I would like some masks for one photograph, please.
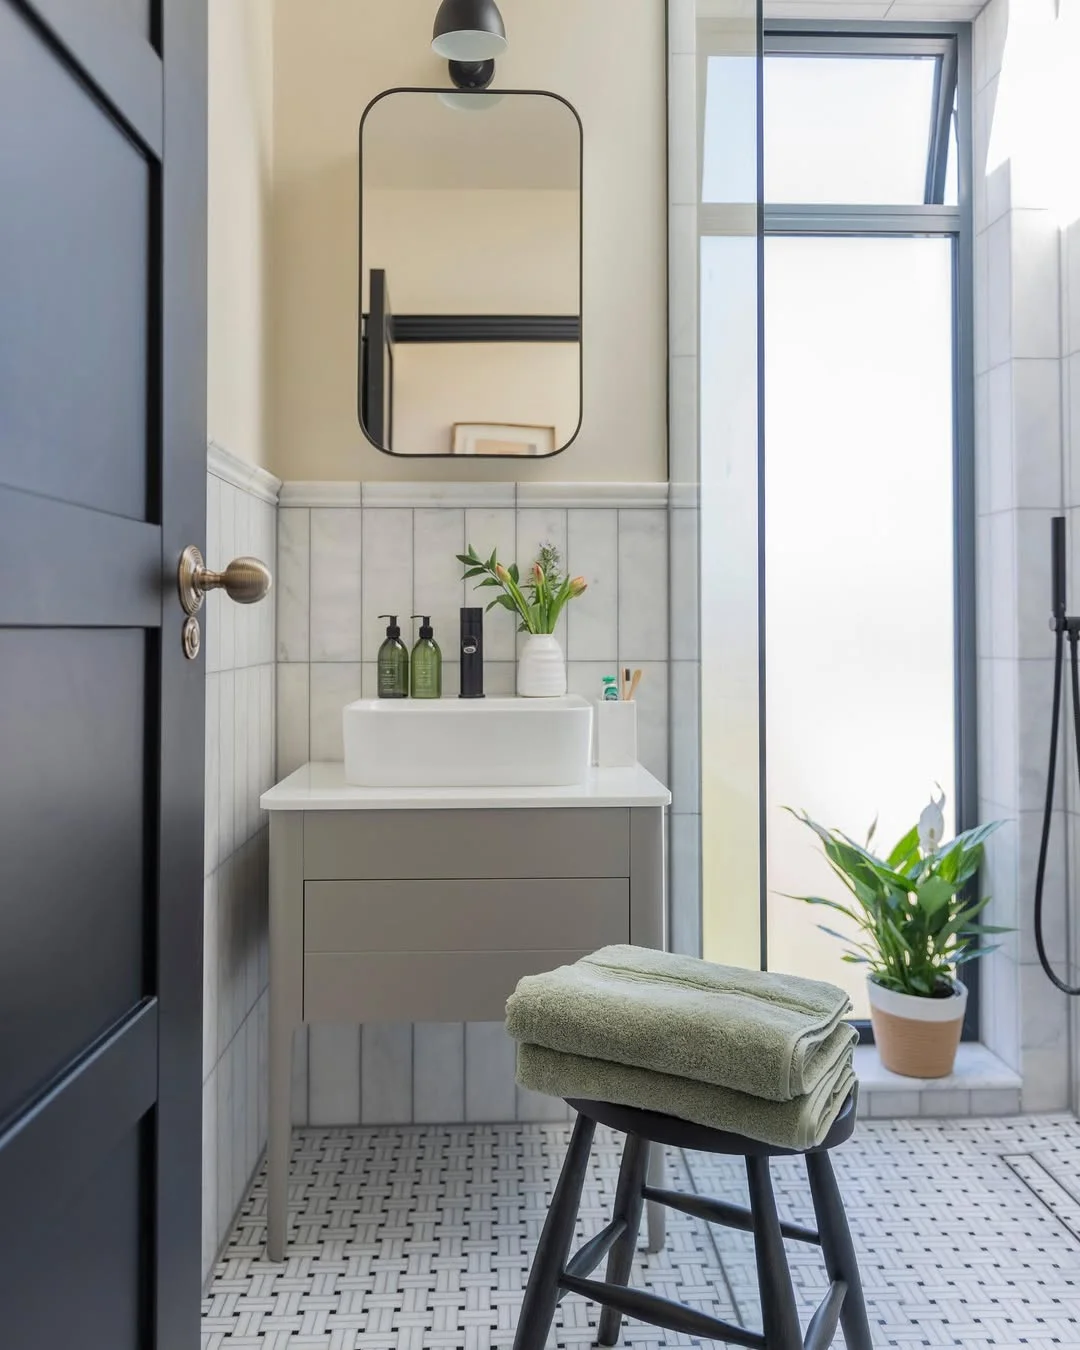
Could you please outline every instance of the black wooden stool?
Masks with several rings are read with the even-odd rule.
[[[669,1330],[762,1350],[826,1350],[839,1322],[848,1350],[873,1350],[857,1262],[828,1151],[852,1136],[858,1105],[853,1092],[824,1141],[804,1154],[818,1231],[780,1221],[775,1204],[768,1159],[795,1152],[659,1114],[597,1101],[567,1099],[578,1114],[567,1154],[533,1262],[514,1341],[514,1350],[543,1350],[558,1302],[571,1291],[602,1304],[598,1344],[613,1347],[619,1340],[623,1315]],[[764,1331],[759,1334],[643,1291],[627,1288],[644,1200],[651,1200],[711,1222],[753,1233]],[[649,1187],[646,1178],[650,1143],[745,1158],[750,1198],[749,1210],[715,1199]],[[568,1260],[595,1128],[598,1122],[627,1134],[610,1223]],[[784,1247],[784,1238],[820,1245],[831,1284],[803,1337]],[[608,1260],[605,1282],[587,1278],[606,1256]]]

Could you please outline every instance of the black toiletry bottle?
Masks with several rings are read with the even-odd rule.
[[[483,609],[479,607],[463,607],[460,612],[461,652],[460,681],[460,698],[484,698],[483,669]]]

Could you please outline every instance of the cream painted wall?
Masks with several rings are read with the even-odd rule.
[[[553,190],[429,190],[378,189],[365,192],[362,244],[366,308],[371,268],[385,268],[394,313],[577,314],[579,302],[579,193]],[[394,449],[403,454],[449,453],[454,422],[500,422],[555,427],[557,448],[567,444],[576,431],[580,414],[580,364],[578,344],[468,344],[399,345],[394,356]]]
[[[208,253],[208,433],[210,438],[245,460],[265,467],[269,461],[267,426],[267,362],[269,325],[268,280],[273,137],[273,53],[272,8],[268,0],[209,0]]]
[[[365,442],[356,420],[357,130],[364,107],[377,92],[396,85],[446,85],[446,66],[429,50],[435,0],[275,0],[272,471],[286,479],[506,479],[510,461],[411,461],[383,455]],[[511,45],[496,74],[496,86],[549,89],[571,100],[584,124],[584,419],[580,436],[564,456],[511,466],[516,478],[567,481],[662,481],[666,479],[665,18],[662,0],[500,0]]]

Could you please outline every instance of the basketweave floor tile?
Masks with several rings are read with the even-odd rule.
[[[265,1260],[265,1175],[257,1175],[218,1263],[202,1310],[204,1350],[509,1350],[531,1258],[569,1139],[568,1124],[296,1130],[294,1139],[288,1260],[279,1266]],[[1019,1350],[1080,1347],[1080,1121],[1062,1116],[982,1120],[866,1121],[833,1157],[859,1255],[876,1346]],[[752,1237],[670,1211],[666,1250],[651,1256],[639,1251],[632,1282],[721,1317],[760,1330]],[[747,1202],[742,1160],[668,1150],[669,1180],[672,1187]],[[607,1222],[618,1172],[621,1138],[599,1129],[579,1215],[578,1240],[583,1242]],[[549,1343],[550,1350],[581,1350],[594,1344],[599,1310],[578,1297],[564,1299]],[[801,1160],[781,1159],[772,1164],[781,1216],[798,1223],[814,1222]],[[818,1249],[792,1243],[788,1256],[805,1325],[827,1284]],[[628,1350],[711,1344],[626,1321],[622,1344]]]

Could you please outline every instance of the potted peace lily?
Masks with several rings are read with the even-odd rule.
[[[563,576],[559,550],[552,543],[542,543],[537,556],[523,582],[517,563],[506,566],[499,561],[495,550],[485,561],[469,544],[466,554],[455,555],[465,566],[464,580],[479,578],[477,588],[492,587],[502,591],[487,606],[488,611],[498,606],[512,612],[518,619],[518,631],[528,635],[519,656],[517,678],[517,693],[525,697],[549,697],[565,694],[567,688],[565,659],[554,630],[567,602],[583,593],[587,587],[584,578]]]
[[[924,809],[916,826],[907,832],[884,859],[870,851],[874,825],[862,847],[840,832],[822,827],[803,813],[791,812],[818,835],[830,866],[853,897],[848,903],[818,896],[792,897],[840,912],[858,928],[857,939],[821,924],[820,929],[848,945],[842,959],[865,966],[875,1040],[883,1065],[895,1073],[918,1078],[946,1077],[953,1069],[969,993],[955,973],[961,966],[996,949],[979,943],[980,938],[1010,930],[977,922],[991,897],[970,898],[968,883],[979,874],[986,839],[1003,822],[994,822],[963,832],[944,844],[944,792]]]

